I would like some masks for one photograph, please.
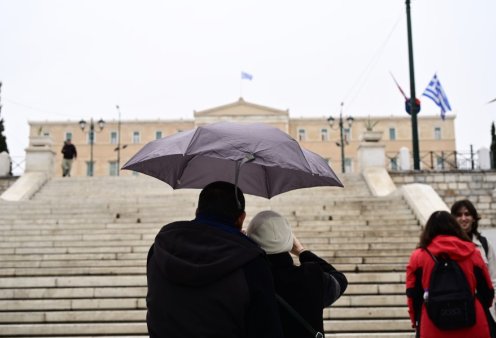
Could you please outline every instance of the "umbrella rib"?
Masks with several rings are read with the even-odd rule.
[[[190,149],[190,148],[194,142],[198,137],[198,135],[200,127],[197,127],[191,139],[183,153],[183,156],[185,156],[188,152]]]
[[[297,141],[293,139],[294,142],[297,143],[298,147],[298,149],[304,159],[306,164],[307,164],[308,169],[311,174],[314,174],[310,165],[310,164],[303,151],[303,148],[299,145]]]
[[[197,156],[197,155],[189,157],[189,159],[187,154],[195,140],[198,138],[198,135],[200,127],[197,127],[186,148],[182,154],[182,156],[187,158],[187,159],[183,164],[174,183],[174,189],[178,186],[178,182],[181,182],[181,177],[182,179],[185,170],[188,166],[191,160]]]
[[[269,168],[265,166],[262,166],[262,167],[265,172],[265,176],[266,184],[265,183],[266,189],[266,195],[268,196],[269,200],[272,196],[270,193],[271,189],[270,185],[269,174],[267,169]]]
[[[178,185],[178,182],[182,182],[181,181],[181,177],[182,179],[185,170],[189,165],[189,163],[197,156],[192,156],[190,157],[184,154],[183,153],[183,157],[184,157],[188,160],[185,160],[179,172],[175,184],[174,182],[174,190]],[[180,184],[182,183],[179,183]]]

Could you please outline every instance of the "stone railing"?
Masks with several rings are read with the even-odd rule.
[[[496,171],[459,171],[437,172],[413,172],[390,172],[390,175],[397,187],[407,184],[416,183],[428,184],[435,190],[449,207],[457,200],[462,199],[468,199],[473,202],[481,216],[480,225],[488,227],[496,227]]]

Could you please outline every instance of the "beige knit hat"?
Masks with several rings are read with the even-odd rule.
[[[252,239],[259,244],[261,248],[265,250],[267,254],[273,254],[291,251],[293,244],[293,236],[290,225],[286,219],[279,214],[273,211],[268,210],[258,213],[249,224],[247,230],[247,235]]]

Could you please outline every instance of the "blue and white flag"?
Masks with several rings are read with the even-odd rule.
[[[254,78],[253,77],[251,74],[245,72],[241,72],[241,79],[251,80],[250,81]]]
[[[444,121],[446,114],[446,112],[451,110],[450,104],[438,78],[436,73],[433,77],[429,83],[427,87],[422,95],[427,97],[431,99],[435,104],[441,108],[441,117]]]

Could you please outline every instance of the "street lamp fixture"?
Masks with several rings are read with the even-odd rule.
[[[339,123],[338,127],[340,132],[340,142],[335,144],[341,147],[341,165],[342,173],[345,173],[345,152],[344,127],[344,121],[342,116],[342,112],[344,103],[342,101],[341,106],[339,118]],[[336,119],[331,116],[330,115],[327,119],[329,126],[333,129],[335,121],[335,120]],[[351,128],[352,124],[353,124],[354,118],[350,116],[346,117],[346,121],[348,128]]]
[[[89,127],[90,129],[89,133],[90,151],[90,165],[89,176],[93,176],[94,174],[93,150],[94,141],[95,125],[93,119],[94,118],[91,118]],[[82,131],[84,131],[87,125],[87,122],[83,119],[79,121],[79,125]],[[105,121],[101,118],[97,123],[100,132],[103,129],[105,125]]]

